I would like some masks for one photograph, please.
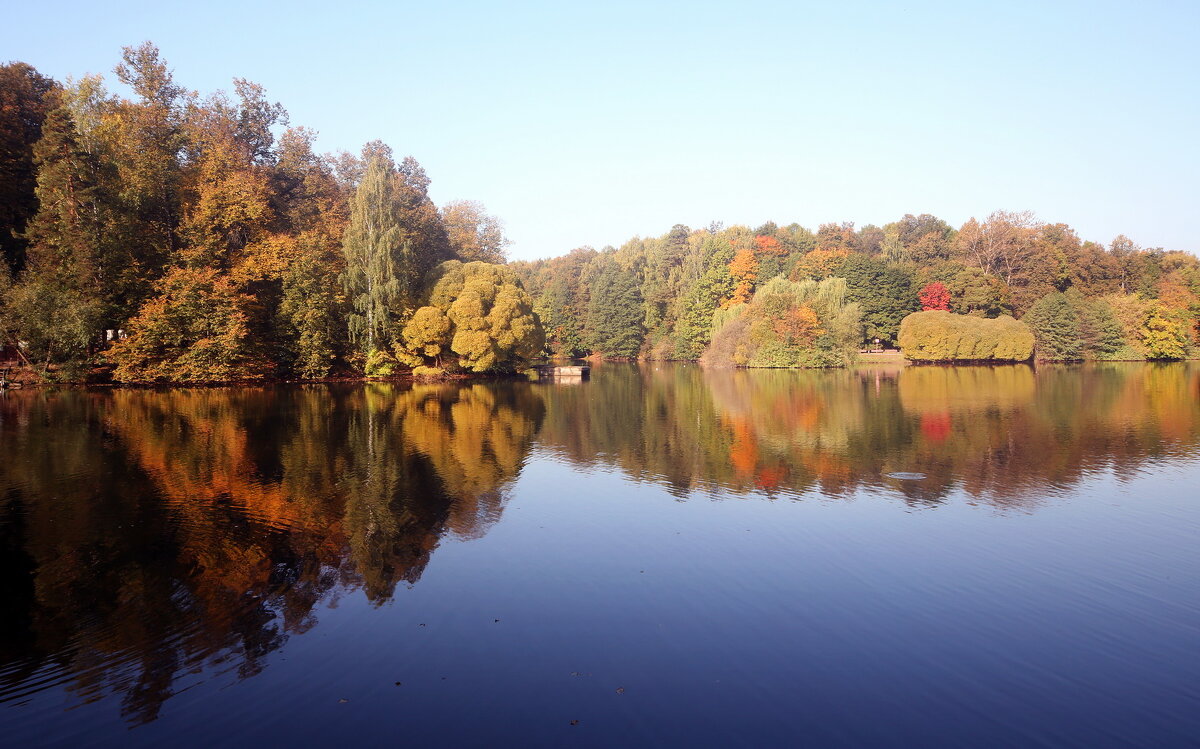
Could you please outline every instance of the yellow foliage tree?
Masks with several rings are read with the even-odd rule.
[[[449,261],[437,267],[427,281],[428,303],[417,311],[402,330],[402,344],[397,346],[397,360],[413,366],[432,365],[438,369],[449,368],[477,372],[523,369],[543,349],[544,333],[531,299],[512,270],[504,266],[480,262]]]
[[[815,249],[806,254],[796,265],[791,274],[791,280],[798,280],[809,279],[820,280],[833,276],[835,271],[845,258],[849,257],[849,251],[845,249]]]

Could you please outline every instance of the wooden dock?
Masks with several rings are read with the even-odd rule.
[[[590,366],[584,365],[574,365],[566,366],[547,364],[549,365],[535,365],[534,368],[537,373],[539,379],[554,379],[577,380],[588,379],[590,372]]]

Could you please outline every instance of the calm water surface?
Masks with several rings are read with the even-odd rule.
[[[695,745],[700,746],[1196,746],[1200,739],[1200,365],[863,369],[839,372],[712,372],[689,366],[602,366],[584,383],[11,392],[0,397],[0,741],[5,745],[364,745],[533,746]]]

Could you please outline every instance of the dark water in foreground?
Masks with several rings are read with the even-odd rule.
[[[860,369],[852,372],[711,372],[685,366],[604,366],[584,384],[383,385],[225,390],[13,392],[0,399],[0,744],[256,746],[329,744],[487,746],[703,745],[1194,746],[1200,741],[1200,366],[1176,364],[1058,367]]]

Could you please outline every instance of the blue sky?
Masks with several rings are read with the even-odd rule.
[[[1200,251],[1197,179],[1200,174],[1200,3],[850,2],[514,3],[169,3],[159,2],[26,3],[5,9],[0,27],[0,60],[23,60],[55,78],[92,72],[110,74],[123,46],[149,39],[159,46],[181,85],[204,92],[230,87],[235,75],[257,81],[288,108],[292,122],[319,130],[321,150],[354,150],[375,137],[420,160],[432,179],[431,194],[438,203],[461,198],[477,199],[506,221],[513,258],[549,257],[583,245],[618,244],[635,235],[659,235],[672,224],[798,222],[812,228],[827,220],[882,224],[908,213],[931,212],[954,224],[999,209],[1035,211],[1042,219],[1070,223],[1084,238],[1105,242],[1123,232],[1142,245]]]

